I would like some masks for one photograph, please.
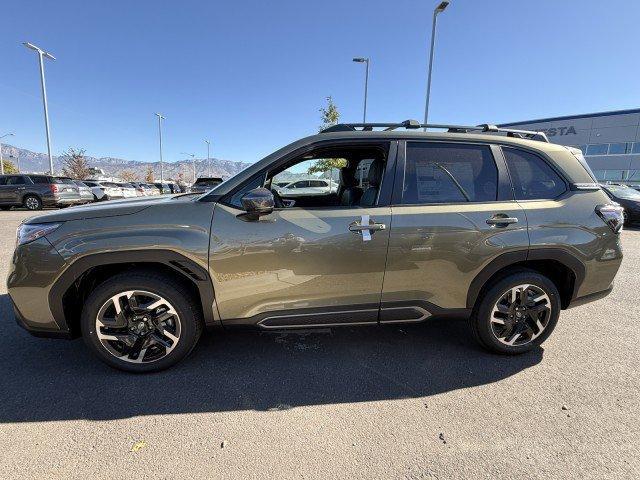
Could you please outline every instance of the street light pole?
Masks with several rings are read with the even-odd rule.
[[[45,121],[48,155],[51,176],[54,174],[54,169],[51,151],[51,147],[50,132],[48,110],[46,88],[44,69],[44,59],[45,57],[52,60],[56,60],[53,55],[28,42],[23,42],[24,46],[37,52],[39,57],[39,63],[41,82],[41,86]]]
[[[363,57],[357,57],[352,60],[357,63],[366,63],[365,85],[364,88],[364,98],[363,119],[363,123],[366,123],[367,102],[368,92],[368,83],[369,71],[370,59]]]
[[[0,173],[2,175],[4,175],[4,162],[2,159],[2,143],[0,140]],[[1,136],[0,135],[0,139],[1,140],[6,137],[10,136],[14,136],[14,133],[8,133]]]
[[[424,124],[428,124],[428,116],[430,95],[432,71],[434,53],[435,39],[436,35],[437,15],[445,10],[449,4],[449,0],[444,0],[434,9],[433,16],[431,39],[430,54],[429,61],[427,85],[426,94],[425,107]],[[423,130],[426,131],[426,126]]]
[[[211,174],[210,155],[210,141],[208,140],[204,140],[204,141],[207,145],[207,170],[209,175]]]
[[[183,152],[180,153],[184,155],[190,156],[192,160],[193,174],[193,183],[195,183],[196,179],[196,171],[195,158],[194,160],[195,154]]]
[[[160,180],[162,184],[164,181],[163,163],[162,144],[162,121],[166,118],[159,113],[154,114],[158,117],[159,144],[160,166]]]

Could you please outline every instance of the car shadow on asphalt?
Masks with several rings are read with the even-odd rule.
[[[141,375],[124,373],[110,368],[93,357],[80,339],[73,341],[35,338],[16,325],[11,314],[9,297],[0,295],[0,364],[2,368],[0,387],[0,423],[68,420],[73,419],[107,420],[147,415],[196,413],[244,410],[275,411],[301,406],[427,397],[445,392],[499,381],[539,363],[544,355],[542,347],[518,357],[492,355],[477,347],[462,319],[436,319],[417,325],[352,328],[348,327],[300,333],[211,332],[202,338],[192,355],[176,366],[160,373]]]

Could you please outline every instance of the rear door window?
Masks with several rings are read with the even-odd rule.
[[[507,147],[503,147],[503,150],[513,185],[515,197],[518,200],[554,199],[566,191],[567,187],[565,181],[539,156],[527,151]]]
[[[26,182],[23,176],[11,176],[7,178],[6,186],[7,185],[22,185],[26,183]]]
[[[447,143],[407,142],[405,173],[402,200],[402,204],[428,204],[482,202],[496,201],[497,197],[498,171],[490,147],[483,145],[471,145]]]

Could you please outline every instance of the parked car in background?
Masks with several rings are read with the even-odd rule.
[[[118,199],[125,198],[121,187],[119,187],[116,183],[107,181],[93,180],[84,180],[83,182],[92,188],[93,193],[97,200],[107,200]],[[102,192],[102,196],[100,196],[98,190]]]
[[[7,210],[14,206],[22,206],[30,210],[39,210],[46,206],[57,207],[63,207],[82,203],[78,187],[74,183],[70,184],[63,180],[49,175],[27,174],[13,174],[9,175],[0,175],[0,208]]]
[[[223,182],[223,179],[219,177],[200,177],[191,185],[190,190],[191,193],[205,193],[209,191],[215,187]]]
[[[298,180],[290,183],[285,186],[278,189],[278,192],[282,195],[291,197],[315,195],[322,196],[334,193],[337,193],[338,187],[337,183],[327,179],[307,179],[305,180]]]
[[[145,192],[145,195],[151,196],[160,195],[160,191],[156,185],[151,183],[142,183],[141,185]]]
[[[146,194],[146,192],[144,188],[142,183],[138,182],[129,182],[135,189],[138,196],[145,196]]]
[[[172,194],[182,193],[181,192],[181,190],[177,183],[171,182],[167,182],[167,184]]]
[[[137,197],[137,193],[135,187],[129,183],[125,182],[117,182],[116,185],[122,189],[124,199],[125,198],[132,198]]]
[[[80,198],[83,203],[90,203],[95,201],[93,193],[92,188],[87,185],[81,180],[77,180],[67,179],[72,181],[79,189]]]
[[[640,222],[640,192],[628,186],[619,184],[601,184],[601,187],[610,198],[619,204],[624,208],[624,218],[625,224],[631,224]]]
[[[161,195],[162,194],[170,194],[172,193],[171,189],[167,183],[157,182],[153,184],[159,189]]]
[[[621,247],[622,209],[604,193],[578,150],[550,143],[543,133],[504,130],[489,126],[450,127],[454,132],[423,132],[417,120],[376,126],[387,131],[342,124],[298,141],[257,162],[206,194],[159,198],[145,202],[118,202],[100,209],[83,207],[31,217],[20,226],[7,284],[17,322],[38,336],[83,336],[87,347],[106,364],[128,371],[147,372],[167,368],[190,354],[206,327],[251,327],[264,330],[426,322],[436,318],[467,317],[472,335],[489,351],[513,355],[535,350],[552,334],[562,310],[599,299],[610,292],[623,255]],[[336,158],[349,159],[340,170],[339,189],[320,196],[314,192],[292,199],[277,192],[271,183],[281,174],[289,176]],[[562,348],[562,342],[576,342],[574,333],[565,328],[562,338],[550,348]],[[462,361],[458,351],[450,361]]]

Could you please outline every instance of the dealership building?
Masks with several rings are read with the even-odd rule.
[[[509,123],[500,125],[526,130],[544,131],[551,142],[568,146],[574,146],[581,149],[589,165],[599,180],[622,181],[633,183],[640,183],[640,109],[632,109],[588,114],[557,117]]]

